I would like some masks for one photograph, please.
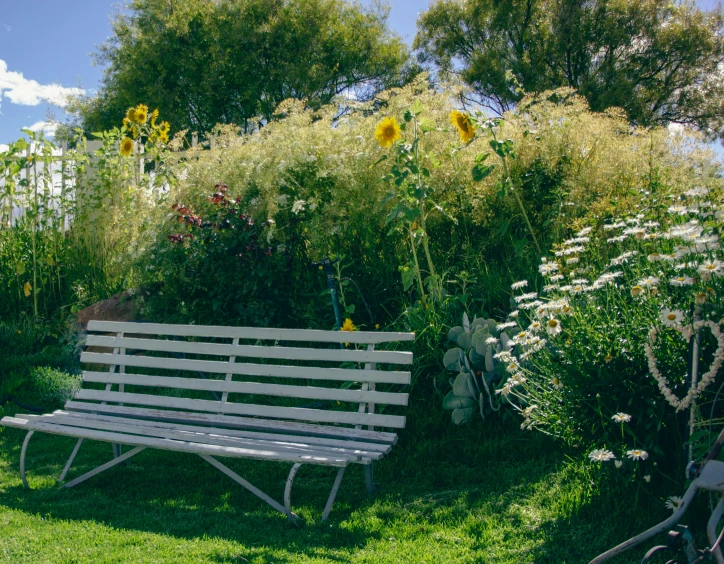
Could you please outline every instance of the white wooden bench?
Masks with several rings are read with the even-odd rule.
[[[293,480],[302,464],[315,464],[339,468],[321,519],[327,519],[346,467],[352,463],[364,465],[367,492],[373,491],[372,463],[388,453],[397,440],[397,434],[375,428],[399,429],[405,426],[405,416],[376,412],[376,405],[406,406],[409,394],[390,390],[410,383],[410,371],[378,370],[378,365],[411,365],[412,352],[374,350],[376,344],[413,340],[413,333],[348,332],[92,321],[81,361],[92,367],[83,373],[83,386],[63,409],[44,415],[20,415],[2,418],[0,424],[28,430],[20,454],[20,474],[26,488],[25,459],[29,440],[35,431],[79,438],[58,480],[62,483],[84,439],[112,443],[113,459],[63,485],[70,488],[124,461],[148,447],[196,454],[295,522],[290,499]],[[293,463],[284,492],[283,506],[220,462],[216,457],[233,457]],[[135,447],[121,454],[121,444]]]

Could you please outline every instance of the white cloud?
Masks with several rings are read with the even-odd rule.
[[[4,22],[0,21],[0,27],[6,31],[7,32],[11,32],[12,28],[10,25]]]
[[[54,136],[57,130],[59,124],[57,122],[39,121],[32,125],[24,128],[36,132],[43,131],[44,135],[48,137]]]
[[[63,87],[58,84],[51,84],[43,85],[34,80],[27,79],[19,72],[8,71],[7,64],[4,60],[0,59],[0,100],[3,96],[15,104],[35,106],[44,101],[60,107],[67,105],[68,97],[74,95],[81,95],[85,93],[84,89]]]

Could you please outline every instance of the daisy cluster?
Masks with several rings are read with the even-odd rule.
[[[724,216],[718,206],[712,203],[707,188],[695,188],[681,195],[665,210],[659,206],[583,229],[555,248],[551,256],[542,258],[538,271],[545,282],[535,288],[526,279],[512,284],[511,302],[514,308],[500,328],[511,329],[517,358],[511,362],[501,359],[509,376],[497,393],[507,396],[512,393],[531,407],[521,411],[526,429],[556,421],[548,411],[547,397],[565,401],[566,391],[558,377],[556,363],[529,361],[536,353],[545,349],[562,360],[568,353],[570,341],[582,338],[566,328],[575,313],[577,327],[591,311],[607,311],[607,302],[628,304],[620,310],[616,305],[616,316],[634,315],[659,310],[658,321],[651,325],[645,323],[642,341],[650,330],[648,342],[639,344],[646,354],[649,372],[666,400],[678,411],[689,408],[694,400],[713,382],[724,362],[724,334],[719,326],[723,311],[718,311],[718,287],[724,280],[724,256],[721,246],[720,226]],[[718,343],[711,365],[682,399],[673,394],[676,389],[658,369],[654,351],[658,336],[664,331],[676,331],[686,343],[701,330],[708,330]],[[613,460],[619,468],[625,459],[644,462],[648,457],[646,450],[624,447],[618,459],[610,449],[595,449],[588,455],[591,460],[602,462]],[[598,357],[602,364],[612,362],[617,356],[617,350],[604,351]],[[632,416],[617,412],[610,419],[616,424],[629,424]],[[622,349],[618,354],[631,358],[631,347],[637,344],[620,340]],[[611,328],[628,322],[622,317]],[[695,307],[701,316],[691,317]],[[551,391],[559,392],[557,396],[547,396]],[[631,296],[620,302],[618,296]]]

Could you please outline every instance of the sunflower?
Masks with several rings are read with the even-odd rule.
[[[156,128],[156,121],[159,115],[159,113],[158,109],[154,109],[151,115],[150,121],[153,128]]]
[[[166,121],[162,121],[158,127],[159,131],[162,133],[168,134],[170,130],[170,123]]]
[[[457,110],[453,110],[450,115],[450,123],[455,126],[459,133],[461,142],[466,143],[470,142],[475,136],[475,129],[468,115]]]
[[[386,117],[377,124],[375,131],[375,138],[382,148],[388,148],[396,141],[402,137],[400,133],[401,129],[395,117]]]
[[[141,124],[145,124],[148,119],[148,106],[143,104],[139,104],[135,109],[135,121]]]
[[[120,152],[122,156],[130,156],[133,151],[133,140],[127,137],[125,137],[121,140],[120,147]]]
[[[129,124],[136,121],[136,109],[134,108],[129,108],[126,113],[126,118],[125,116],[124,124],[126,123],[126,119]]]
[[[159,138],[160,142],[164,143],[168,143],[169,139],[168,133],[164,131],[161,131],[159,134]]]
[[[355,331],[356,327],[353,322],[350,318],[346,318],[340,330],[343,331]]]
[[[122,122],[124,127],[126,128],[130,128],[132,124],[132,122],[128,117],[124,117]]]

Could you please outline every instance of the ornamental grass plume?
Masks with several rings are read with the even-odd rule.
[[[384,117],[377,125],[375,129],[375,138],[382,148],[389,148],[393,143],[401,138],[401,129],[395,117]]]
[[[450,122],[457,130],[459,134],[461,142],[468,143],[475,137],[475,128],[469,116],[466,114],[457,110],[453,110],[450,114],[449,118]]]

